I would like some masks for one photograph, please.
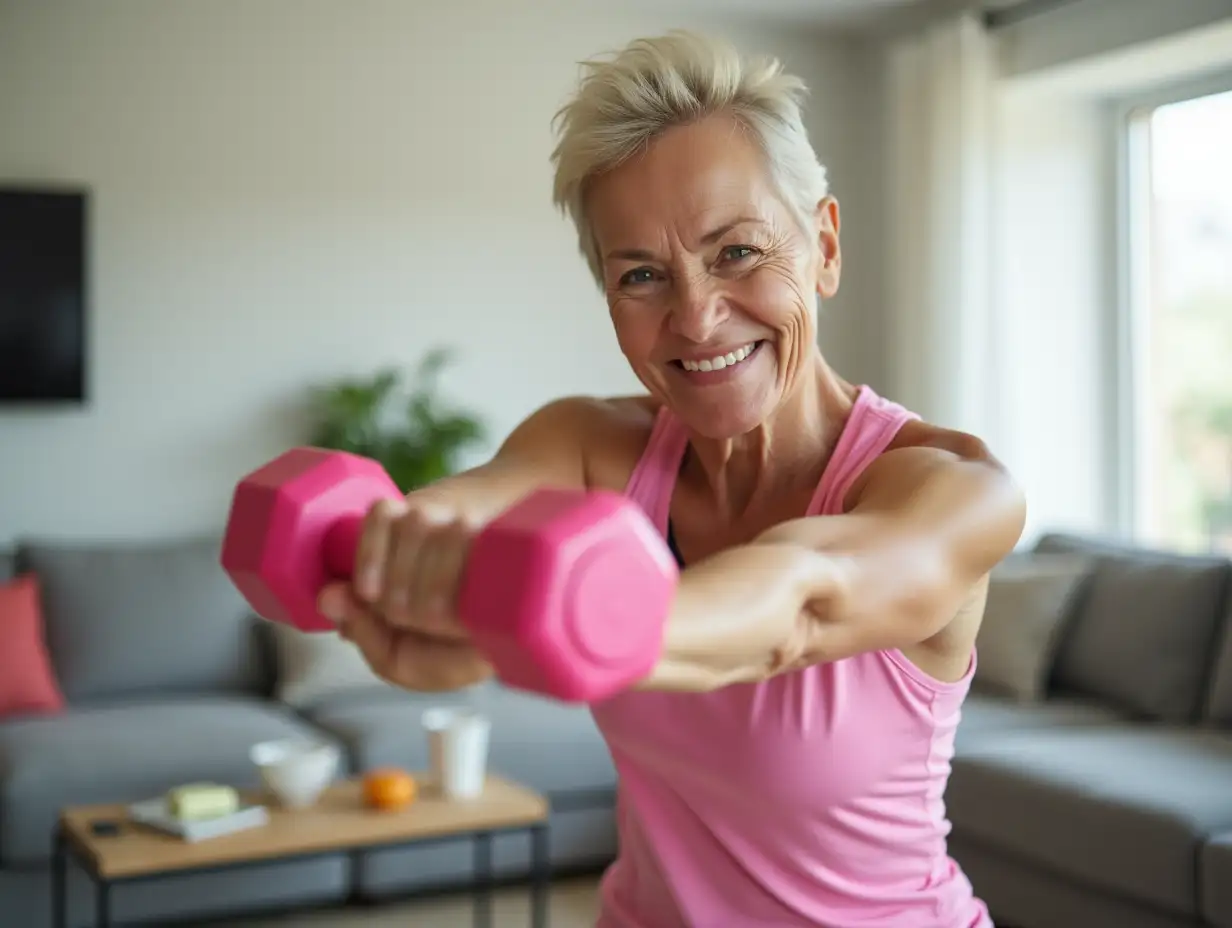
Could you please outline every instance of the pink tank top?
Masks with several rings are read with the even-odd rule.
[[[881,651],[804,669],[757,684],[739,684],[709,694],[628,692],[591,707],[619,774],[617,805],[619,854],[602,881],[599,928],[854,928],[992,928],[987,910],[947,851],[948,822],[943,800],[961,707],[975,667],[958,683],[936,682],[896,651]],[[841,514],[845,495],[864,468],[885,450],[911,413],[863,387],[807,512],[813,515]],[[688,440],[682,423],[664,409],[626,489],[666,535],[671,497]]]

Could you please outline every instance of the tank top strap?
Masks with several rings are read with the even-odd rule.
[[[836,515],[842,513],[846,495],[864,470],[890,445],[903,425],[920,417],[897,403],[884,399],[868,386],[862,386],[817,488],[808,510],[809,515]]]
[[[639,504],[647,515],[660,530],[666,532],[672,494],[688,440],[687,430],[665,405],[659,409],[654,422],[650,438],[626,485],[625,494]]]

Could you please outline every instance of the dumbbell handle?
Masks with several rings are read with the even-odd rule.
[[[326,571],[336,579],[349,581],[353,577],[356,558],[366,516],[362,511],[342,514],[329,526],[323,538],[321,551]]]

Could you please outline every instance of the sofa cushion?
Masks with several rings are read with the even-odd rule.
[[[1204,720],[1228,727],[1232,727],[1232,597],[1230,597],[1213,668],[1210,677],[1210,684],[1203,713]]]
[[[16,720],[0,724],[0,864],[21,866],[41,863],[50,857],[52,831],[59,808],[73,804],[134,801],[161,794],[176,785],[199,780],[224,782],[241,787],[255,787],[260,783],[249,757],[249,747],[261,740],[304,736],[328,738],[286,710],[243,697],[205,696],[70,709],[60,717]]]
[[[38,574],[42,588],[49,650],[62,688],[70,703],[105,697],[174,692],[250,693],[260,689],[263,669],[254,645],[252,614],[219,564],[219,542],[208,537],[153,543],[26,543],[19,550],[21,566]]]
[[[1056,698],[1040,703],[1020,704],[1000,696],[971,691],[964,702],[961,721],[955,739],[955,752],[961,755],[969,746],[977,748],[986,741],[1013,737],[1019,732],[1031,730],[1046,730],[1071,726],[1103,726],[1127,720],[1125,715],[1104,704],[1084,699],[1070,699]]]
[[[1201,911],[1208,924],[1223,928],[1232,928],[1232,831],[1213,839],[1201,849],[1199,884],[1202,888]]]
[[[375,674],[356,646],[335,633],[305,634],[296,628],[278,623],[268,623],[276,664],[276,699],[299,710],[310,710],[345,695],[392,691],[392,687]]]
[[[1058,554],[1034,554],[1007,558],[991,572],[984,616],[977,640],[978,659],[974,684],[1024,702],[1038,701],[1045,694],[1063,624],[1092,566],[1091,559],[1080,555]]]
[[[398,691],[337,699],[307,714],[312,722],[337,737],[350,752],[356,770],[366,770],[385,765],[396,765],[422,771],[429,768],[427,739],[420,724],[425,709],[439,705],[467,705],[487,715],[491,721],[489,769],[544,792],[615,790],[616,774],[610,754],[587,708],[542,699],[492,683],[449,694],[412,694]]]
[[[1171,722],[1192,721],[1200,715],[1205,684],[1226,606],[1226,598],[1232,578],[1232,564],[1224,558],[1181,555],[1138,548],[1072,535],[1053,534],[1044,536],[1035,547],[1039,553],[1086,553],[1098,558],[1093,573],[1059,647],[1053,679],[1062,688],[1108,699],[1147,718]]]
[[[955,831],[1025,862],[1067,874],[1072,880],[1187,915],[1196,914],[1197,849],[1206,837],[1232,827],[1232,737],[1203,730],[1123,724],[1020,731],[1013,737],[970,744],[955,758],[945,800]]]
[[[37,576],[27,575],[8,581],[0,580],[0,720],[26,715],[42,715],[60,713],[64,707],[64,699],[55,677],[45,643],[43,614]]]

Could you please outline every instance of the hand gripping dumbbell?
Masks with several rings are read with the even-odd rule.
[[[615,492],[542,489],[527,496],[482,529],[473,541],[460,589],[459,616],[474,642],[506,685],[571,702],[598,702],[649,675],[660,656],[665,624],[679,577],[677,564],[648,518],[633,501]],[[241,479],[234,493],[222,548],[222,566],[259,616],[310,632],[335,630],[336,625],[317,611],[317,596],[327,582],[350,579],[364,518],[375,501],[404,496],[378,462],[347,453],[300,447],[287,452]]]

